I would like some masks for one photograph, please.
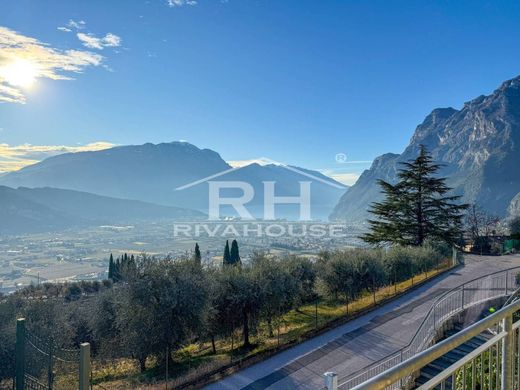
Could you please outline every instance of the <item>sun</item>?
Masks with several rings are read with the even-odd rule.
[[[13,86],[20,87],[29,87],[33,84],[36,79],[37,75],[37,67],[31,62],[27,60],[22,59],[18,59],[10,63],[0,67],[0,77]]]

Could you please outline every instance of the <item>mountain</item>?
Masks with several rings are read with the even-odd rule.
[[[520,191],[512,200],[509,206],[508,211],[510,217],[520,217]]]
[[[181,185],[231,167],[216,153],[207,149],[202,150],[188,143],[176,142],[155,145],[150,143],[137,146],[121,146],[99,151],[63,154],[45,159],[41,162],[10,173],[0,178],[0,184],[12,187],[48,187],[68,189],[125,199],[133,199],[171,206],[191,204],[196,205],[207,198],[195,191],[175,192],[175,188]]]
[[[94,225],[128,223],[144,220],[170,219],[174,220],[203,218],[204,214],[196,211],[158,205],[137,201],[112,198],[76,191],[51,188],[39,188],[31,189],[22,187],[15,189],[8,187],[0,186],[0,234],[14,234],[42,232],[60,230],[76,227],[82,227]]]
[[[255,216],[260,216],[259,208],[263,201],[263,181],[275,181],[277,196],[298,195],[300,191],[299,180],[311,181],[311,207],[314,218],[326,218],[347,187],[317,172],[298,168],[275,165],[269,166],[254,164],[238,169],[234,169],[222,159],[218,153],[208,149],[200,149],[186,142],[173,142],[169,143],[122,146],[100,151],[69,153],[48,158],[38,163],[0,177],[0,184],[12,187],[49,187],[74,190],[118,198],[133,199],[164,205],[208,212],[209,185],[206,180],[233,181],[240,180],[251,184],[255,190],[255,197],[251,202]],[[299,210],[291,206],[280,206],[281,212],[277,217],[296,218]],[[181,190],[176,189],[201,180],[200,183]]]
[[[240,181],[250,183],[254,190],[254,197],[247,205],[248,210],[257,218],[263,218],[264,190],[264,182],[274,181],[275,193],[276,197],[299,196],[301,192],[300,181],[311,181],[310,191],[311,197],[311,218],[316,219],[327,219],[334,206],[347,189],[344,185],[318,172],[297,167],[272,164],[262,165],[254,163],[225,174],[214,180],[233,181]],[[276,218],[299,219],[300,208],[298,204],[280,204],[275,207],[275,214]],[[230,190],[222,195],[237,197],[241,195],[241,190]],[[236,215],[230,207],[223,207],[221,213],[227,215]]]
[[[453,108],[441,108],[433,110],[416,129],[409,145],[401,155],[387,154],[376,158],[370,169],[364,172],[358,180],[340,200],[329,217],[334,220],[343,220],[353,223],[363,222],[369,216],[368,209],[370,204],[382,198],[376,179],[395,182],[399,163],[415,158],[421,144],[425,145],[432,154],[435,161],[444,164],[439,174],[448,178],[448,184],[454,188],[453,194],[463,195],[462,201],[468,203],[477,203],[492,213],[501,217],[505,216],[512,200],[520,191],[520,76],[504,83],[489,96],[481,96],[464,104],[460,111]]]
[[[85,226],[87,222],[45,206],[27,199],[19,195],[16,190],[8,187],[0,186],[0,234],[10,234],[31,233],[47,231],[61,230],[73,226]]]

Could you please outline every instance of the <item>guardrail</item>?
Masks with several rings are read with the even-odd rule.
[[[517,266],[474,279],[465,283],[446,292],[437,299],[428,312],[413,338],[408,345],[361,370],[338,379],[339,388],[343,390],[353,388],[394,367],[425,350],[434,343],[437,331],[448,319],[470,307],[493,299],[508,296],[516,290],[518,286],[516,278],[516,274],[520,271],[520,267]],[[399,388],[400,384],[396,383],[394,388]]]
[[[463,357],[419,387],[420,390],[439,388],[443,390],[448,389],[517,389],[520,384],[520,339],[519,335],[520,321],[513,323],[513,315],[520,310],[520,301],[518,300],[463,330],[388,370],[355,387],[354,390],[369,390],[402,387],[410,387],[405,381],[431,362],[456,348],[492,327],[500,327],[500,332],[486,342]]]

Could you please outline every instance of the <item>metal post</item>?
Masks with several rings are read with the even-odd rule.
[[[332,372],[327,372],[324,374],[326,389],[329,390],[337,390],[338,388],[338,378],[336,373]]]
[[[165,390],[168,390],[169,371],[169,360],[170,356],[169,345],[167,345],[166,350],[166,377],[165,386]]]
[[[400,352],[400,358],[399,363],[402,363],[403,361],[403,349],[401,349]],[[400,378],[399,381],[399,388],[402,389],[403,387],[403,378]]]
[[[316,298],[315,305],[315,329],[319,328],[318,327],[318,301]]]
[[[452,249],[452,266],[456,266],[457,262],[457,250],[455,246],[453,246]]]
[[[90,343],[82,343],[80,346],[80,356],[79,379],[79,390],[89,390],[90,386],[89,382],[90,382],[89,378],[91,373],[90,348]]]
[[[25,318],[17,319],[16,330],[15,360],[15,372],[16,390],[24,390],[25,386],[25,345],[26,337]]]
[[[512,390],[512,366],[513,344],[512,316],[513,315],[508,315],[503,321],[503,330],[507,333],[502,342],[502,361],[501,390]]]
[[[464,309],[465,292],[465,284],[463,284],[462,287],[462,309]]]
[[[49,344],[49,350],[48,371],[48,389],[51,390],[53,389],[53,375],[54,377],[53,370],[53,348],[54,342],[53,338],[51,338]]]

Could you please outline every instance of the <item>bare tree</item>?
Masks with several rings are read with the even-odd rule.
[[[468,209],[465,222],[466,222],[466,229],[470,236],[473,245],[473,249],[478,249],[481,254],[488,249],[491,236],[496,235],[500,219],[496,216],[489,213],[481,207],[473,203]]]

